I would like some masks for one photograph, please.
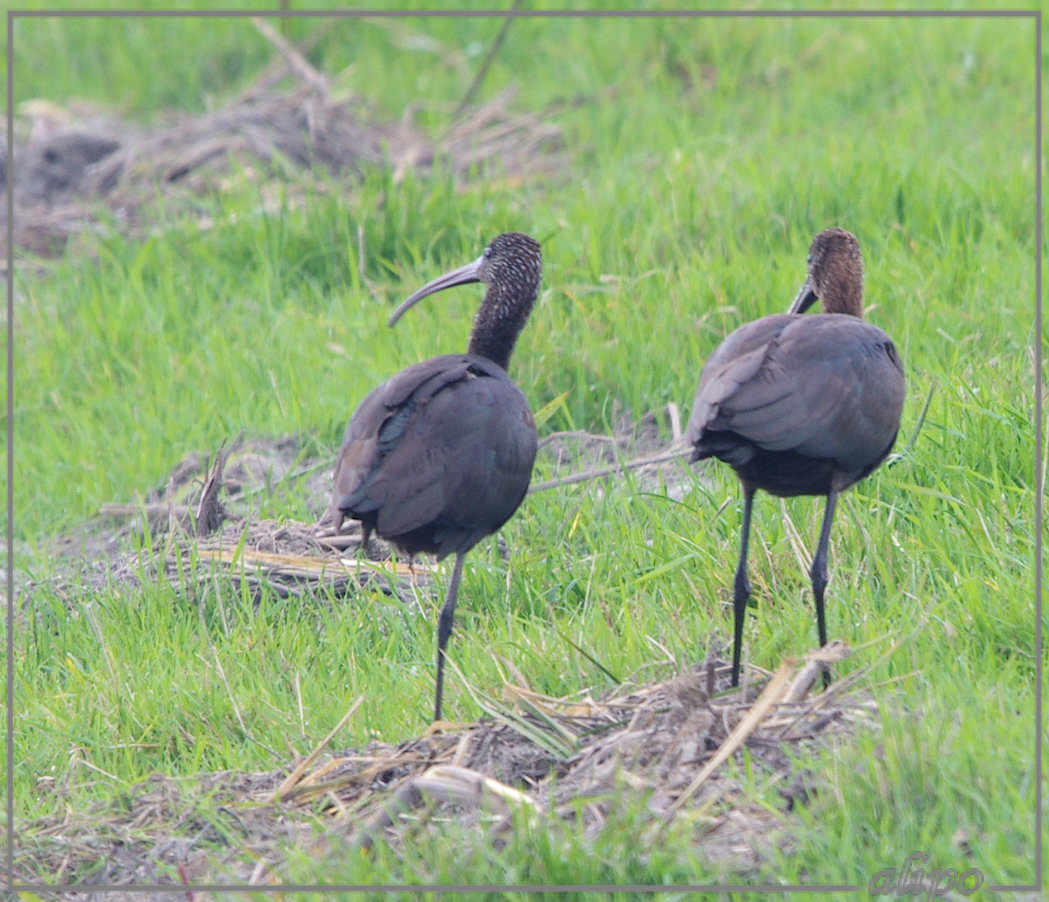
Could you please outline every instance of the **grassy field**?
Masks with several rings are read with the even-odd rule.
[[[294,436],[304,459],[333,458],[347,417],[369,388],[410,362],[463,348],[481,291],[463,287],[423,303],[392,330],[384,326],[391,306],[433,276],[474,257],[498,231],[525,230],[543,242],[545,287],[510,368],[541,420],[540,434],[579,429],[600,433],[676,402],[686,417],[703,359],[740,322],[785,309],[801,281],[811,236],[831,224],[856,232],[864,250],[868,318],[895,338],[908,372],[908,395],[896,458],[844,497],[832,539],[828,631],[856,649],[842,671],[860,670],[881,711],[877,726],[806,761],[824,786],[809,805],[796,807],[748,883],[857,884],[921,851],[932,867],[980,870],[988,884],[1032,883],[1034,869],[1035,501],[1034,379],[1035,309],[1034,23],[1029,19],[720,19],[532,19],[515,22],[486,76],[478,100],[515,87],[514,106],[562,129],[561,161],[524,181],[496,171],[453,180],[446,161],[402,179],[379,167],[356,180],[288,175],[265,182],[243,167],[191,209],[157,198],[149,237],[99,236],[56,260],[19,260],[15,278],[14,535],[19,598],[15,635],[15,814],[20,824],[114,799],[154,772],[176,777],[229,769],[267,771],[320,741],[359,694],[367,699],[335,743],[358,748],[375,736],[394,743],[423,731],[432,695],[436,597],[414,618],[377,592],[352,606],[184,593],[156,579],[134,593],[48,577],[80,566],[57,552],[55,538],[83,528],[104,502],[144,499],[188,452],[210,452],[235,436]],[[537,690],[553,695],[609,692],[613,681],[663,678],[701,662],[713,637],[726,637],[741,509],[739,486],[728,467],[697,468],[683,495],[643,489],[631,476],[535,494],[503,530],[510,556],[485,541],[468,558],[450,653],[473,687],[496,692],[510,660]],[[96,102],[146,124],[172,107],[192,114],[219,107],[254,79],[273,51],[247,20],[21,19],[15,26],[15,101]],[[292,852],[282,878],[299,883],[735,883],[739,878],[681,829],[652,844],[639,801],[626,792],[620,815],[595,837],[562,825],[514,832],[498,852],[480,832],[454,829],[407,850],[323,859]],[[501,24],[495,19],[427,19],[286,22],[288,38],[316,37],[309,59],[378,116],[440,131],[474,79]],[[815,642],[807,568],[823,505],[758,496],[751,569],[757,605],[745,638],[750,660],[770,668]],[[318,513],[288,484],[258,497],[259,516],[308,522]],[[480,716],[456,675],[445,694],[446,717]],[[750,781],[739,763],[742,791],[775,808],[775,790]]]

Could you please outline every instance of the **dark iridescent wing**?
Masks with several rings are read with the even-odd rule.
[[[346,432],[336,472],[333,507],[357,518],[373,513],[379,534],[391,538],[431,524],[442,554],[470,546],[502,525],[518,506],[528,488],[537,442],[534,421],[524,396],[500,368],[486,359],[469,355],[447,355],[409,367],[369,395],[352,418]]]
[[[809,457],[835,460],[839,468],[848,471],[863,469],[871,459],[883,457],[887,434],[895,437],[905,388],[898,356],[884,332],[851,316],[825,314],[809,317],[781,315],[766,317],[737,329],[712,356],[701,375],[687,435],[700,452],[705,441],[713,447],[724,439],[717,433],[732,433],[766,451],[792,450]]]

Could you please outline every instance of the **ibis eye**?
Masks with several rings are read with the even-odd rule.
[[[486,258],[490,258],[492,254],[492,248],[489,244],[484,250],[483,255]]]

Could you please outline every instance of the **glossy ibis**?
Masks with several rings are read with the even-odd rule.
[[[888,334],[862,320],[863,280],[859,243],[851,233],[830,228],[814,238],[808,257],[808,275],[787,314],[769,315],[737,328],[716,350],[703,367],[686,435],[693,448],[692,462],[713,456],[733,467],[742,485],[744,497],[741,549],[734,584],[734,621],[732,686],[738,685],[745,609],[751,589],[747,575],[748,540],[754,494],[758,488],[778,496],[825,495],[827,502],[817,548],[810,570],[820,647],[827,643],[824,608],[829,534],[838,494],[872,472],[887,456],[896,439],[905,392],[905,381],[900,358]],[[818,298],[824,313],[810,317],[800,315]],[[829,685],[829,673],[824,669],[824,685]]]
[[[373,390],[358,407],[347,426],[335,470],[332,506],[337,531],[346,517],[361,521],[365,545],[373,531],[407,553],[433,553],[439,560],[454,552],[455,562],[438,624],[435,721],[441,717],[445,649],[451,632],[464,556],[477,542],[499,529],[513,514],[526,494],[537,449],[537,433],[533,415],[522,392],[506,374],[509,359],[538,295],[542,266],[540,245],[522,233],[505,233],[495,238],[477,260],[433,280],[406,299],[389,319],[390,326],[409,308],[428,295],[463,283],[482,282],[488,287],[475,319],[467,353],[438,356],[410,366]]]

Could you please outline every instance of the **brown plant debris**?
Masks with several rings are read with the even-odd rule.
[[[359,524],[349,520],[336,535],[327,516],[332,460],[302,460],[295,438],[245,440],[240,435],[209,455],[191,453],[174,465],[167,479],[140,501],[103,504],[99,518],[57,541],[55,557],[88,561],[86,574],[81,563],[73,581],[90,590],[110,581],[138,586],[144,575],[164,575],[179,589],[225,574],[236,590],[246,585],[256,600],[265,589],[280,597],[302,597],[323,588],[332,597],[341,597],[369,584],[401,599],[411,587],[428,586],[437,567],[427,558],[393,560],[390,547],[375,535],[362,550]],[[539,458],[545,468],[561,475],[533,484],[531,491],[545,491],[581,482],[600,482],[632,470],[643,487],[681,496],[692,478],[681,450],[667,449],[653,414],[636,423],[620,414],[613,436],[582,432],[556,433],[543,438]],[[261,519],[253,513],[256,498],[263,491],[295,492],[318,517],[314,523]],[[126,551],[131,535],[148,535],[152,553]]]
[[[507,179],[520,179],[557,168],[562,130],[540,116],[513,111],[513,90],[456,112],[441,136],[428,136],[406,116],[394,121],[375,112],[364,99],[334,86],[332,79],[315,69],[262,19],[254,23],[277,46],[279,57],[254,85],[220,109],[199,116],[173,115],[152,127],[123,121],[107,111],[79,103],[64,107],[47,100],[26,101],[16,110],[13,173],[0,170],[0,182],[14,190],[14,247],[43,257],[58,254],[72,237],[116,227],[135,233],[149,226],[143,208],[158,196],[185,197],[221,190],[235,160],[248,177],[268,178],[283,172],[319,169],[356,179],[368,170],[389,168],[400,181],[409,170],[426,173],[440,160],[461,182],[495,173]],[[291,87],[281,91],[272,87],[283,78],[291,78]],[[0,210],[0,233],[6,234],[6,206]]]
[[[744,874],[755,869],[769,843],[790,841],[784,827],[793,804],[820,790],[819,778],[796,764],[802,747],[818,749],[875,720],[876,705],[868,694],[850,689],[856,674],[813,697],[808,693],[819,677],[819,661],[839,661],[847,652],[838,642],[798,663],[785,662],[762,688],[727,689],[729,664],[714,660],[694,671],[603,698],[553,699],[517,685],[507,685],[500,700],[484,698],[472,690],[487,715],[475,724],[436,725],[420,736],[395,745],[375,740],[365,748],[326,752],[326,747],[365,699],[359,698],[314,751],[266,774],[217,773],[182,782],[157,775],[83,816],[72,813],[21,826],[15,866],[16,881],[30,881],[37,875],[76,880],[86,890],[97,884],[223,882],[279,886],[287,850],[307,847],[313,855],[349,855],[375,844],[421,843],[449,821],[473,828],[498,847],[513,829],[553,829],[556,823],[581,823],[585,831],[599,831],[628,797],[648,807],[652,840],[676,821],[688,828],[705,853]],[[749,772],[779,791],[779,807],[749,799],[731,763],[746,749]]]

